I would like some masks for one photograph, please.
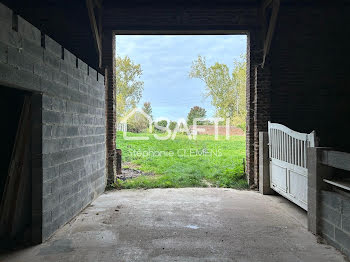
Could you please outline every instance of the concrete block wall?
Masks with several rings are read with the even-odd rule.
[[[42,155],[38,168],[42,168],[42,187],[41,220],[42,227],[40,232],[42,241],[47,238],[60,227],[71,219],[95,198],[104,191],[106,181],[105,170],[106,161],[105,136],[105,92],[104,77],[48,36],[43,34],[36,28],[19,16],[13,15],[12,11],[5,6],[0,4],[0,74],[0,83],[5,86],[28,90],[41,95],[42,138],[38,142],[41,146]]]
[[[343,252],[346,256],[350,257],[350,195],[342,194],[338,192],[327,191],[323,190],[321,193],[321,209],[320,230],[322,235],[326,240],[327,242]]]

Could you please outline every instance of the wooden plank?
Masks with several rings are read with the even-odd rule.
[[[272,40],[276,25],[277,21],[278,11],[279,13],[280,0],[273,0],[269,2],[272,2],[272,13],[270,19],[268,28],[264,44],[262,67],[263,69],[267,54],[269,53],[269,52]],[[264,7],[263,8],[263,12],[264,14],[267,7],[270,3],[267,3],[269,4]]]
[[[102,1],[96,0],[94,0],[94,6],[95,4],[98,8],[102,8]]]
[[[263,0],[262,9],[265,10],[270,4],[271,6],[271,4],[273,0],[265,0],[264,2]]]
[[[95,39],[96,48],[99,56],[99,67],[103,66],[102,65],[102,45],[100,33],[98,29],[98,25],[97,24],[95,15],[94,10],[94,5],[93,0],[86,0],[87,10],[88,8],[88,14],[92,31],[94,39]],[[101,23],[100,21],[99,25]]]
[[[25,163],[27,163],[28,151],[30,133],[28,132],[30,123],[30,97],[25,97],[25,98],[18,126],[10,164],[9,166],[9,170],[0,205],[0,227],[1,231],[0,234],[2,235],[5,233],[11,235],[15,232],[18,226],[16,214],[22,211],[23,206],[21,200],[23,200],[25,178],[22,174],[28,174],[25,169]]]

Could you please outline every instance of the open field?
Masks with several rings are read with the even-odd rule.
[[[123,159],[123,168],[131,168],[139,170],[147,174],[132,179],[128,179],[124,181],[118,180],[116,187],[121,188],[138,188],[201,187],[213,186],[216,187],[226,187],[242,189],[247,188],[243,162],[245,157],[245,136],[231,136],[230,140],[226,140],[224,136],[219,136],[219,140],[215,141],[214,136],[208,135],[198,135],[196,140],[189,140],[187,135],[178,134],[174,140],[159,140],[155,139],[153,134],[140,134],[128,133],[128,136],[148,137],[150,140],[124,140],[122,132],[117,132],[117,148],[122,149]]]

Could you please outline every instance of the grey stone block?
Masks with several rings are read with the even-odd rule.
[[[64,85],[67,86],[68,84],[68,75],[65,73],[61,71],[57,72],[56,70],[53,74],[53,81]]]
[[[44,109],[51,110],[52,108],[52,99],[51,97],[44,94],[42,97],[42,108]]]
[[[41,88],[44,94],[57,98],[66,99],[70,99],[71,96],[70,91],[67,87],[59,83],[51,81],[49,81],[45,79],[41,79]]]
[[[72,66],[68,72],[69,75],[78,80],[82,82],[86,79],[85,78],[86,74],[80,70],[80,69],[75,66],[73,68]]]
[[[68,87],[73,89],[75,90],[79,90],[79,81],[71,76],[68,76]]]
[[[77,136],[79,133],[78,127],[74,126],[69,127],[67,128],[67,132],[66,135],[71,137],[72,136]]]
[[[78,171],[84,168],[84,165],[85,163],[83,158],[79,158],[81,159],[77,159],[73,161],[72,160],[73,171],[76,173],[74,174],[78,174],[75,172]]]
[[[6,28],[7,29],[11,29],[12,27],[12,10],[8,8],[8,7],[1,3],[0,4],[0,21],[2,24],[2,30]]]
[[[52,137],[52,126],[48,125],[43,125],[43,130],[42,134],[43,138],[44,138],[48,139]]]
[[[101,134],[105,134],[106,133],[106,129],[103,127],[96,127],[94,133],[98,135]]]
[[[66,49],[64,49],[64,61],[66,64],[67,65],[71,67],[72,68],[76,67],[76,56],[71,53],[71,52]]]
[[[321,190],[321,201],[326,205],[333,208],[334,209],[338,211],[336,212],[341,212],[342,206],[342,200],[339,194],[334,192],[328,191],[323,190],[322,192]]]
[[[17,69],[19,69],[33,73],[34,67],[33,59],[28,55],[16,48],[10,47],[8,49],[8,64],[13,66]]]
[[[86,101],[86,96],[84,96],[84,94],[76,90],[70,89],[69,93],[70,97],[70,100],[75,102],[79,102]]]
[[[350,234],[350,216],[344,216],[343,214],[342,219],[342,229],[346,232]]]
[[[59,125],[60,126],[53,126],[52,129],[52,135],[54,138],[58,138],[65,137],[66,135],[65,129],[64,127]]]
[[[69,172],[71,173],[67,173],[62,176],[62,186],[66,186],[70,184],[71,184],[78,179],[77,175],[79,174],[75,173]]]
[[[89,78],[86,80],[90,81],[88,83],[92,85],[95,85],[97,81],[97,71],[91,67],[89,67]]]
[[[55,178],[55,179],[51,181],[51,185],[52,193],[59,194],[61,192],[62,188],[62,178],[60,177],[59,177]]]
[[[54,231],[52,228],[52,223],[47,223],[49,224],[43,224],[42,226],[42,230],[40,238],[41,238],[41,235],[43,240],[47,239],[51,236]]]
[[[59,141],[59,146],[60,150],[65,150],[72,149],[74,145],[74,139],[72,138],[60,138]]]
[[[52,110],[55,111],[61,112],[65,112],[67,108],[66,103],[66,101],[61,99],[53,99],[52,102]]]
[[[78,59],[78,67],[83,73],[87,75],[88,71],[88,65],[80,59]]]
[[[335,225],[335,226],[340,228],[341,226],[341,215],[338,211],[334,209],[329,207],[323,203],[321,205],[321,217],[328,221],[329,222]]]
[[[79,148],[85,146],[85,144],[84,137],[73,137],[72,139],[71,137],[72,144],[72,148]]]
[[[60,113],[52,111],[44,110],[43,111],[43,123],[53,124],[57,123],[61,123]]]
[[[59,203],[59,195],[57,194],[52,194],[48,195],[43,195],[43,211],[50,211],[55,206]]]
[[[8,46],[5,44],[0,42],[0,63],[8,63]]]
[[[57,139],[43,139],[43,154],[47,154],[51,153],[56,152],[59,150],[59,145]],[[51,159],[50,160],[51,162]]]
[[[77,181],[74,185],[73,183],[73,192],[79,192],[81,190],[82,186],[82,181],[81,180]],[[80,171],[79,173],[79,178],[80,176]]]
[[[46,50],[44,50],[43,53],[43,58],[45,65],[49,66],[58,71],[60,70],[60,64],[61,66],[60,60],[62,59],[58,57],[50,52]]]
[[[43,212],[42,217],[43,218],[42,223],[45,224],[50,224],[52,221],[52,212],[50,211],[45,211],[47,212]]]
[[[47,67],[48,66],[41,62],[36,62],[38,63],[34,63],[34,74],[35,74],[47,80],[52,81],[53,77],[53,73],[51,69]]]
[[[71,162],[66,162],[68,163],[64,163],[60,165],[59,166],[59,171],[60,175],[62,178],[63,180],[63,176],[68,175],[66,174],[70,175],[73,170],[73,168]],[[62,180],[62,184],[65,184],[63,183],[64,181]]]
[[[43,181],[47,181],[55,179],[59,177],[59,172],[58,167],[55,166],[55,167],[44,168],[43,171]]]
[[[65,224],[67,221],[65,217],[65,214],[64,213],[62,214],[58,217],[54,218],[53,216],[52,226],[51,224],[52,227],[52,230],[55,231]]]
[[[342,212],[344,216],[346,216],[350,217],[350,202],[349,198],[344,198],[343,201]]]
[[[20,16],[18,16],[18,32],[25,38],[33,42],[39,46],[41,46],[41,34],[40,30],[35,27],[27,21]]]
[[[43,181],[43,185],[42,194],[45,195],[50,195],[52,193],[51,188],[51,181]]]
[[[43,62],[43,58],[44,50],[41,46],[36,44],[25,38],[23,39],[22,40],[22,47],[23,51],[30,55],[35,62]]]
[[[334,225],[330,223],[325,220],[321,219],[320,223],[321,225],[321,229],[322,235],[326,235],[331,238],[334,239],[335,237],[335,229]]]
[[[63,215],[65,211],[64,205],[63,207],[61,204],[58,204],[57,206],[53,208],[51,212],[52,212],[52,216],[53,220],[54,220],[59,217]]]
[[[36,75],[33,74],[33,72],[30,72],[19,69],[16,70],[13,66],[5,64],[0,64],[0,80],[3,84],[7,84],[7,83],[12,86],[15,86],[19,88],[35,91],[40,91],[41,89],[40,77]]]
[[[43,153],[42,156],[42,168],[45,168],[43,169],[48,168],[54,166],[52,165],[51,164],[51,159],[49,153]],[[40,165],[39,164],[37,165],[40,170]],[[39,149],[43,151],[43,146],[42,148]]]
[[[78,104],[74,102],[69,102],[67,105],[67,112],[73,113],[77,113],[79,112],[78,108]]]
[[[21,36],[16,32],[10,28],[8,30],[5,25],[5,28],[2,28],[2,30],[0,30],[0,42],[1,42],[7,45],[18,48],[22,48],[23,42]],[[0,26],[3,26],[2,22],[1,24],[0,22]]]
[[[62,46],[56,42],[56,41],[49,37],[50,36],[45,35],[45,49],[50,52],[54,55],[58,57],[60,60],[62,57]]]
[[[87,85],[84,83],[80,83],[79,86],[79,91],[85,93],[89,92],[88,91]]]
[[[68,184],[70,185],[67,185],[61,188],[61,190],[59,194],[60,196],[60,203],[64,202],[65,200],[69,198],[75,193],[73,189],[73,184]]]
[[[66,74],[68,74],[69,70],[71,69],[71,65],[67,63],[63,58],[60,62],[60,71]]]
[[[51,161],[57,165],[57,164],[64,163],[68,161],[66,155],[65,151],[61,151],[59,152],[55,152],[51,153]]]
[[[335,228],[335,238],[336,242],[337,242],[344,248],[349,250],[350,248],[350,235],[346,233],[338,228]]]
[[[338,242],[331,238],[326,235],[323,236],[323,237],[329,245],[333,246],[334,247],[339,250],[342,250],[342,247]]]

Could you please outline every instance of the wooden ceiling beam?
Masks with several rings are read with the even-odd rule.
[[[101,8],[96,5],[96,1],[102,7],[100,1],[96,0],[86,0],[87,10],[88,8],[88,14],[92,31],[95,42],[95,45],[98,53],[99,61],[99,66],[101,69],[102,63],[102,47],[101,28]],[[94,8],[96,6],[97,6],[99,10],[98,19],[99,17],[99,21],[97,24]]]
[[[269,18],[268,28],[265,36],[263,50],[263,55],[262,68],[264,67],[265,61],[268,54],[270,50],[270,48],[274,33],[277,21],[278,13],[279,12],[280,0],[267,0],[263,2],[263,13],[264,21],[265,23],[265,18],[266,10],[271,4],[272,11],[270,19]]]
[[[94,0],[95,7],[96,5],[98,8],[102,8],[102,0]]]

